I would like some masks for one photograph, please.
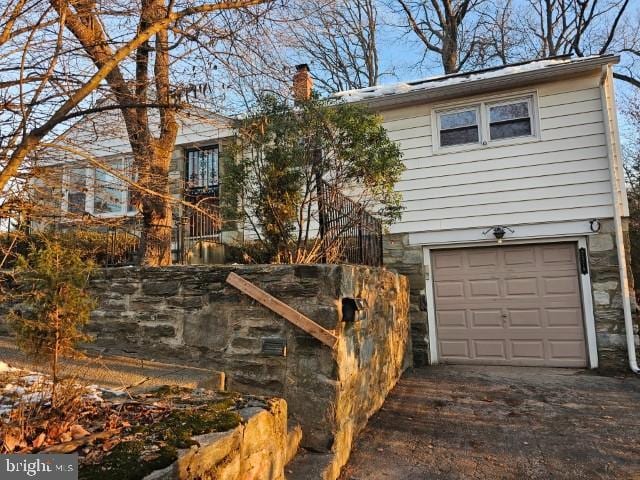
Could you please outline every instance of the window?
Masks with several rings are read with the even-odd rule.
[[[188,189],[209,190],[216,188],[218,186],[219,164],[218,146],[211,146],[186,151],[186,180]]]
[[[532,136],[532,124],[530,114],[530,101],[527,99],[514,102],[491,105],[488,107],[489,127],[490,140],[494,140],[526,136]]]
[[[73,168],[68,171],[67,182],[67,211],[71,213],[80,214],[84,213],[86,210],[86,200],[87,196],[86,179],[87,172],[85,168]]]
[[[447,109],[440,111],[435,110],[434,129],[433,134],[435,138],[434,148],[442,148],[454,151],[478,147],[482,145],[490,145],[494,142],[502,142],[509,139],[519,139],[518,141],[530,141],[536,138],[534,95],[530,95],[501,101],[482,102],[454,109]]]
[[[89,168],[69,167],[66,171],[66,212],[77,214],[86,213],[103,216],[118,216],[136,212],[131,202],[132,198],[130,188],[127,182],[121,178],[126,174],[135,177],[132,172],[130,159],[120,158],[105,164],[105,168]]]
[[[94,214],[110,214],[123,213],[124,200],[126,190],[123,181],[113,174],[108,171],[96,168],[94,180]],[[109,165],[113,171],[122,170],[122,162],[119,162]]]
[[[478,112],[476,108],[471,109],[445,113],[444,112],[439,115],[440,135],[440,145],[445,146],[460,145],[480,142],[479,141]]]

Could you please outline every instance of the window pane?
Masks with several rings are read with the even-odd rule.
[[[490,124],[490,136],[492,140],[532,135],[530,118],[525,119]]]
[[[72,213],[84,213],[86,209],[85,199],[86,201],[86,194],[87,170],[84,168],[75,168],[68,171],[68,183],[67,187],[68,191],[67,200],[67,210]]]
[[[133,203],[133,196],[136,189],[132,184],[126,183],[127,212],[134,212],[138,210]],[[136,183],[138,179],[137,172],[133,164],[133,160],[131,158],[127,158],[124,165],[127,176],[131,180]]]
[[[440,115],[440,129],[445,130],[468,126],[477,125],[476,110],[472,110],[449,113],[444,113]]]
[[[475,143],[479,142],[479,135],[477,126],[473,126],[471,127],[460,128],[449,130],[444,130],[440,132],[440,145],[445,146]]]
[[[68,197],[68,212],[73,213],[84,213],[85,209],[86,193],[82,192],[69,192]]]
[[[124,188],[121,180],[104,170],[96,169],[95,176],[94,211],[94,213],[122,213],[124,200]]]
[[[502,121],[529,117],[528,105],[528,101],[490,107],[490,123]]]
[[[188,188],[208,188],[218,185],[218,151],[217,147],[188,151],[186,164],[187,172],[186,176],[188,185]]]

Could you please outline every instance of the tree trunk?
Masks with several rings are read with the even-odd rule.
[[[155,192],[155,194],[141,193],[139,199],[143,220],[143,228],[140,247],[140,264],[147,266],[162,266],[171,265],[172,259],[171,252],[172,216],[169,187],[169,172],[172,150],[151,147],[147,150],[149,154],[142,153],[140,159],[137,164],[143,167],[139,169],[141,183]]]

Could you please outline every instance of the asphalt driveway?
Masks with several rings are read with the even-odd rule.
[[[357,441],[349,463],[343,470],[341,480],[401,479],[406,480],[457,479],[640,479],[640,378],[599,376],[583,370],[495,367],[438,366],[415,370],[405,375],[378,414],[373,417]]]

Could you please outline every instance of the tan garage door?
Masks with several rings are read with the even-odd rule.
[[[575,244],[571,243],[547,244],[434,250],[432,254],[438,347],[441,361],[447,363],[473,363],[478,364],[580,367],[586,366],[586,352]]]

